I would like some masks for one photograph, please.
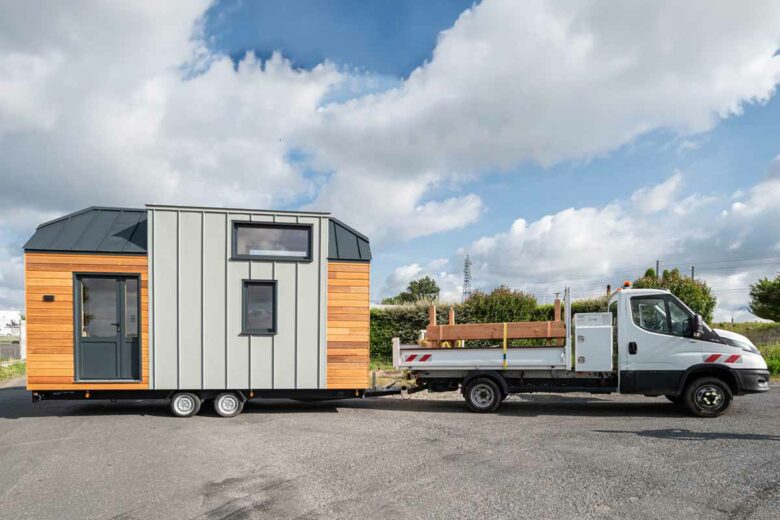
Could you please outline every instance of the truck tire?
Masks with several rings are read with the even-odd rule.
[[[721,415],[727,411],[732,401],[733,395],[730,386],[722,380],[715,377],[703,377],[695,380],[688,384],[682,396],[682,401],[689,412],[698,417],[716,417]]]
[[[173,415],[177,417],[190,417],[197,414],[199,412],[201,405],[201,399],[196,394],[189,392],[177,392],[171,397],[170,404],[170,409]]]
[[[478,378],[468,384],[464,392],[464,397],[470,410],[480,413],[487,413],[495,411],[502,402],[502,394],[498,386],[492,379],[486,378]]]
[[[222,392],[214,400],[214,408],[217,414],[223,417],[233,417],[239,415],[243,409],[244,403],[243,399],[237,394],[233,392]]]

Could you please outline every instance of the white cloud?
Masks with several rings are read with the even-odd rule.
[[[606,154],[650,130],[665,129],[684,137],[711,129],[719,118],[740,113],[744,104],[767,101],[779,79],[780,6],[773,2],[753,2],[750,9],[733,3],[688,2],[593,2],[583,3],[487,1],[463,13],[453,27],[441,34],[431,59],[393,89],[340,103],[345,91],[375,90],[370,79],[324,63],[311,70],[295,70],[280,54],[261,64],[250,54],[236,67],[230,58],[208,51],[200,20],[209,4],[201,2],[15,3],[5,6],[0,22],[0,150],[4,188],[0,193],[2,207],[35,212],[65,212],[93,204],[138,205],[149,201],[263,207],[304,204],[328,208],[380,241],[398,240],[461,228],[479,219],[485,203],[476,195],[463,192],[463,186],[486,172],[512,168],[529,160],[545,165]],[[599,208],[560,214],[549,223],[527,225],[517,231],[527,238],[565,220],[603,222],[617,209]],[[19,235],[4,239],[13,246],[3,269],[17,269]],[[602,233],[616,234],[631,222],[615,217]],[[290,154],[301,149],[311,157],[306,163],[290,159]],[[310,167],[323,174],[313,177],[302,170]],[[380,77],[375,85],[394,85]]]
[[[647,214],[653,214],[667,208],[673,200],[681,185],[682,175],[678,171],[673,175],[663,182],[655,186],[642,188],[634,192],[631,197],[631,200],[640,211]]]
[[[696,265],[696,277],[706,279],[720,300],[715,319],[752,319],[747,309],[749,284],[763,276],[774,276],[778,268],[775,245],[780,242],[780,229],[776,224],[780,219],[780,179],[769,177],[748,189],[745,201],[718,219],[723,205],[729,205],[729,198],[697,194],[664,197],[664,207],[645,212],[646,197],[636,197],[597,208],[569,208],[531,222],[519,218],[507,231],[480,238],[458,252],[471,254],[476,285],[486,287],[506,284],[536,293],[541,299],[569,284],[577,298],[603,293],[608,283],[614,288],[624,280],[638,277],[659,258],[663,268],[679,268],[686,274],[692,262]],[[647,188],[645,195],[664,190],[671,183],[668,179],[656,186]],[[682,182],[677,172],[671,179]],[[677,211],[685,205],[686,211]]]
[[[437,258],[424,265],[414,263],[397,267],[385,280],[380,291],[381,298],[397,295],[405,289],[411,281],[427,276],[435,280],[440,289],[440,301],[444,303],[460,302],[462,296],[463,280],[462,276],[446,271],[450,261],[445,258]]]

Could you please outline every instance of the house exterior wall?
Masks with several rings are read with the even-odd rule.
[[[327,343],[326,339],[328,218],[326,214],[266,212],[160,206],[150,205],[148,242],[151,292],[149,304],[152,367],[150,373],[151,389],[307,389],[326,388]],[[312,228],[312,262],[300,262],[232,260],[232,229],[234,221],[310,224]],[[247,336],[241,334],[243,280],[275,280],[277,284],[277,334],[269,336]]]
[[[148,388],[149,363],[147,256],[142,255],[43,253],[26,252],[25,257],[25,278],[27,333],[27,390],[136,390]],[[73,282],[75,273],[99,273],[140,276],[141,304],[141,348],[142,358],[140,382],[100,383],[87,381],[75,382],[74,345],[74,291]],[[44,302],[43,295],[54,295],[54,301]]]

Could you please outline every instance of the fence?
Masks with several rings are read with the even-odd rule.
[[[19,341],[13,341],[11,342],[0,342],[0,361],[15,360],[21,359],[21,346]]]

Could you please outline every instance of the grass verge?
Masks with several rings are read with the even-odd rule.
[[[0,382],[14,377],[20,376],[25,374],[26,370],[26,362],[17,362],[9,365],[0,367]]]

